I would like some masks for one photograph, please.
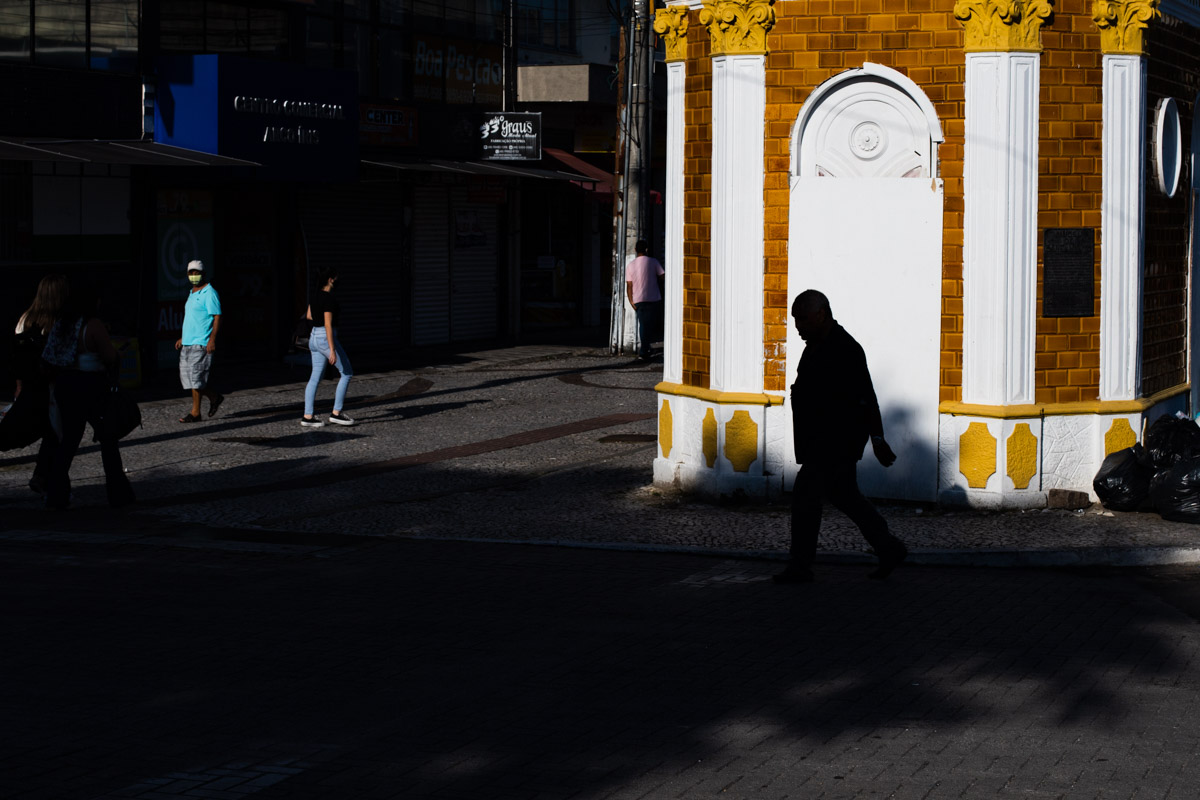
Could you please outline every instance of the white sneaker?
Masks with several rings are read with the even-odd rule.
[[[341,414],[331,414],[329,418],[329,423],[347,426],[351,426],[355,424],[356,421],[343,413]]]
[[[316,418],[306,418],[302,417],[300,423],[302,427],[317,428],[324,426],[324,422]]]

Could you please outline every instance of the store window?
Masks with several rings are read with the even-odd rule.
[[[33,63],[45,66],[130,72],[137,71],[139,0],[0,0],[0,62]]]
[[[92,69],[113,71],[132,72],[137,69],[138,35],[138,0],[91,0],[89,20],[89,43],[90,65]]]
[[[517,6],[517,35],[519,44],[547,49],[574,52],[574,10],[571,0],[521,0]]]
[[[87,66],[86,31],[87,10],[85,4],[63,0],[34,0],[34,63],[41,65],[58,67],[83,68]]]
[[[30,0],[0,0],[0,62],[29,62],[31,55]]]

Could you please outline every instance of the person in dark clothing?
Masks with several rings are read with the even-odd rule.
[[[862,347],[833,318],[827,297],[814,289],[799,294],[791,310],[797,330],[806,343],[791,392],[795,457],[801,466],[793,486],[790,561],[785,571],[773,577],[776,583],[811,582],[824,500],[828,499],[857,525],[879,558],[879,565],[869,577],[884,580],[909,554],[905,545],[888,531],[887,522],[858,488],[856,469],[869,439],[878,462],[889,468],[897,458],[884,438],[881,414]]]

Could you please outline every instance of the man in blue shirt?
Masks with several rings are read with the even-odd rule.
[[[189,281],[192,285],[186,303],[181,337],[176,343],[176,349],[180,351],[180,375],[183,388],[192,390],[192,410],[178,421],[182,423],[194,423],[201,419],[201,397],[208,397],[210,403],[208,417],[214,416],[224,399],[222,394],[209,387],[209,375],[220,323],[221,311],[219,295],[205,277],[205,266],[201,260],[194,260],[188,263],[187,272]]]

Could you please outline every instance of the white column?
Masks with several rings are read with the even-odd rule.
[[[761,392],[763,387],[763,299],[764,175],[765,55],[721,55],[713,58],[712,93],[712,148],[710,388],[730,392]]]
[[[1140,55],[1104,54],[1103,59],[1101,262],[1100,397],[1102,401],[1136,399],[1140,392],[1143,274],[1144,186],[1146,92],[1146,70],[1144,58]]]
[[[1033,403],[1035,398],[1034,365],[1036,326],[1038,115],[1040,54],[1027,52],[987,52],[966,54],[966,105],[964,167],[964,283],[963,402],[1002,405]]]
[[[686,61],[667,62],[666,178],[665,193],[665,263],[666,275],[664,313],[664,381],[681,384],[683,377],[682,343],[684,286],[684,150]]]

